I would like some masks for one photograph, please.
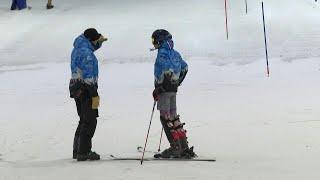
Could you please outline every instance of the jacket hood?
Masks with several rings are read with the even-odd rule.
[[[75,40],[73,46],[74,44],[74,48],[85,48],[89,49],[93,51],[95,51],[95,50],[91,42],[82,34],[83,35],[78,36]]]

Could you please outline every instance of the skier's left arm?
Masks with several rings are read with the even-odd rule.
[[[98,90],[97,81],[97,70],[95,67],[95,63],[94,63],[96,58],[92,52],[87,52],[84,56],[84,58],[82,62],[83,71],[83,75],[84,81],[90,97],[94,97],[99,96],[98,93],[97,88]]]
[[[165,73],[169,71],[169,67],[167,61],[168,58],[165,53],[162,53],[160,52],[157,57],[154,68],[154,72],[155,80],[154,82],[155,88],[153,92],[153,97],[155,101],[158,101],[159,99],[159,95],[164,92],[165,92],[165,89],[163,87],[163,82],[165,77]]]

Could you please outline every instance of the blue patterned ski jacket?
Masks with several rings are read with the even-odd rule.
[[[167,92],[176,92],[178,87],[179,86],[180,86],[186,75],[188,70],[188,66],[186,62],[184,61],[179,53],[173,49],[174,45],[174,44],[172,40],[167,40],[169,41],[164,42],[158,50],[158,53],[154,67],[155,85],[156,89],[158,87],[162,87],[163,90]]]
[[[93,96],[97,95],[98,77],[98,61],[95,55],[94,56],[94,51],[100,48],[101,44],[99,47],[94,47],[92,43],[82,34],[75,39],[74,44],[74,48],[71,55],[71,68],[72,76],[71,81],[74,82],[80,82],[84,84],[85,86],[89,88],[89,93],[92,97]]]

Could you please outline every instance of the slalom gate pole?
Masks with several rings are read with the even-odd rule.
[[[225,17],[226,29],[226,33],[227,41],[229,36],[228,23],[228,19],[227,6],[227,0],[225,0]]]
[[[263,1],[262,4],[262,8],[263,24],[264,31],[265,47],[266,58],[267,66],[267,74],[268,78],[270,76],[269,65],[268,49],[267,42],[266,30],[265,21],[264,5]]]
[[[154,101],[153,107],[150,120],[147,134],[144,147],[143,152],[141,159],[141,166],[143,164],[144,156],[145,152],[148,139],[151,125],[152,121],[155,108],[156,104],[156,101]]]
[[[161,148],[162,139],[164,128],[162,126],[162,129],[160,139],[158,150],[159,153],[161,151],[160,147]]]
[[[246,12],[247,15],[248,13],[248,5],[247,0],[245,0]]]

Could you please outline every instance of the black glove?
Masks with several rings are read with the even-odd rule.
[[[158,88],[156,88],[152,91],[154,92],[152,93],[154,101],[158,101],[160,98],[160,94]]]
[[[71,79],[69,85],[69,90],[71,99],[72,98],[80,98],[80,97],[82,94],[84,90],[83,91],[84,87],[83,84],[79,81]]]
[[[152,94],[155,101],[158,101],[160,98],[160,94],[166,91],[164,89],[162,86],[158,86],[160,87],[156,87],[153,92]]]

